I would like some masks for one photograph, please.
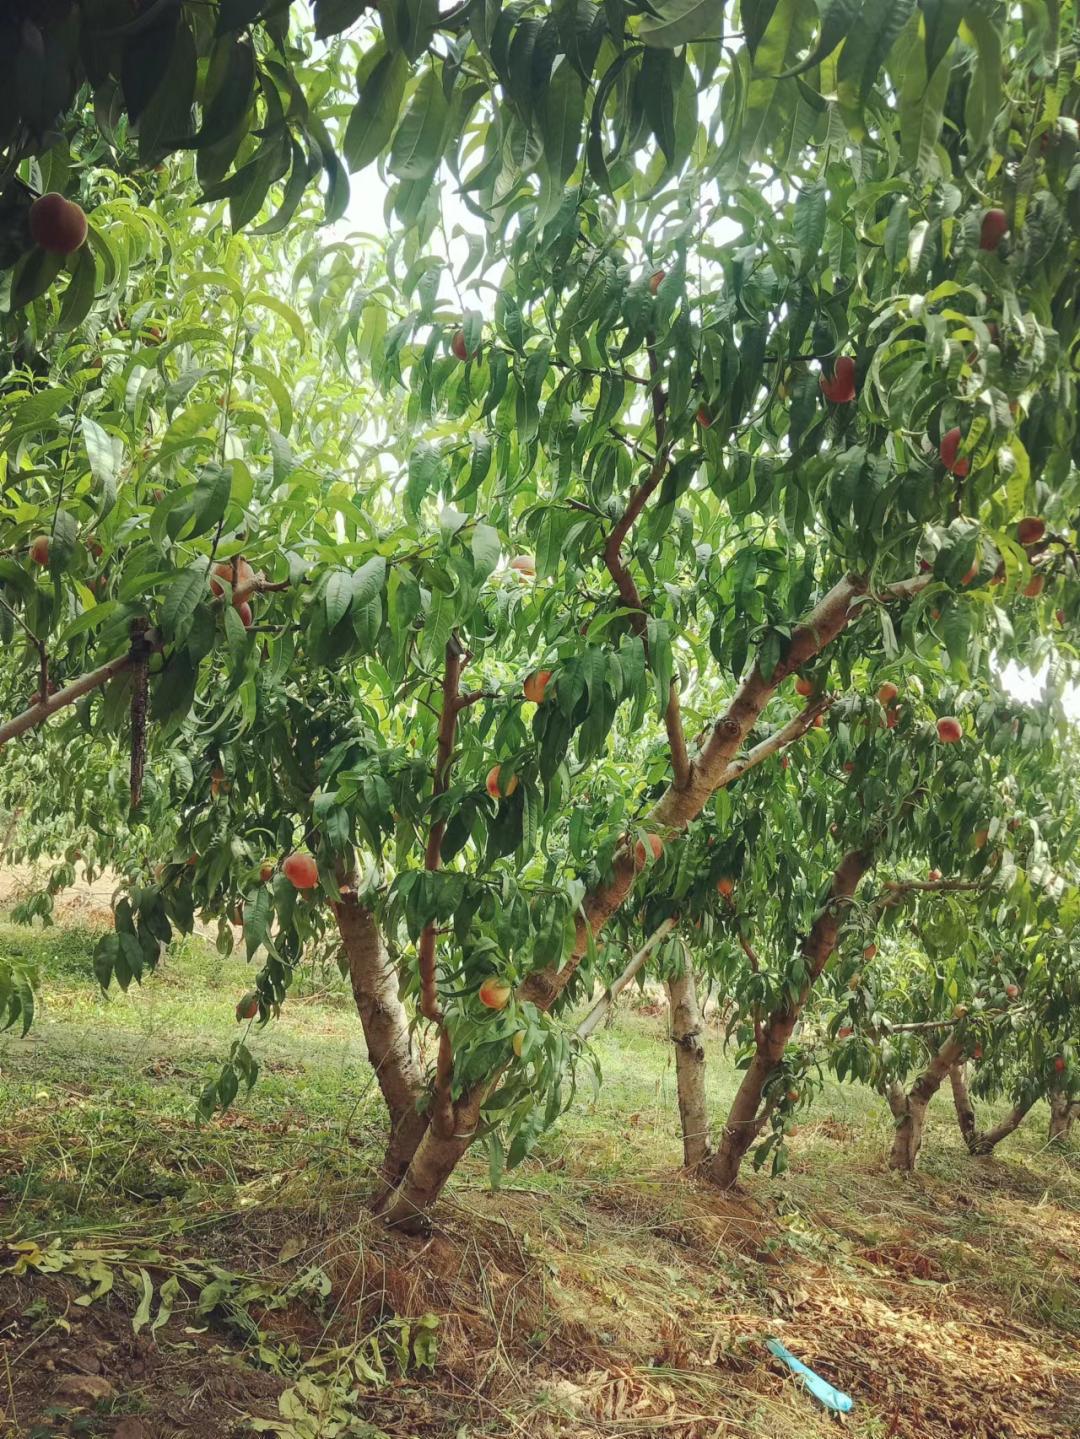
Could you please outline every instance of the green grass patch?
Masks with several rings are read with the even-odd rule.
[[[597,1090],[584,1070],[573,1106],[493,1195],[482,1154],[468,1156],[440,1213],[441,1228],[429,1245],[383,1233],[364,1204],[383,1136],[383,1113],[347,987],[323,967],[265,1028],[236,1024],[234,1005],[251,983],[253,967],[197,938],[174,945],[141,985],[103,995],[92,978],[93,932],[0,928],[0,950],[35,964],[42,978],[37,1022],[27,1037],[0,1036],[0,1241],[41,1247],[0,1301],[6,1359],[47,1348],[54,1370],[16,1372],[7,1404],[39,1418],[54,1409],[91,1427],[37,1431],[112,1435],[119,1414],[143,1415],[151,1427],[182,1403],[213,1435],[251,1434],[294,1406],[333,1433],[330,1414],[362,1408],[371,1433],[569,1436],[664,1432],[824,1436],[834,1431],[821,1410],[766,1357],[760,1340],[773,1332],[857,1398],[849,1433],[939,1439],[959,1433],[1059,1435],[1076,1428],[1080,1390],[1080,1188],[1075,1156],[1044,1151],[1045,1116],[1037,1113],[991,1160],[973,1161],[962,1147],[946,1094],[934,1100],[921,1173],[903,1180],[885,1168],[891,1121],[883,1100],[858,1088],[829,1083],[800,1116],[789,1172],[776,1180],[748,1171],[744,1194],[723,1195],[680,1176],[675,1077],[665,1015],[627,1004],[594,1041],[604,1083]],[[195,1100],[241,1032],[261,1065],[258,1083],[226,1113],[200,1124]],[[92,1333],[112,1395],[87,1406],[57,1393],[54,1375],[73,1370]],[[739,1079],[714,1029],[708,1033],[710,1111],[719,1124]],[[135,1343],[146,1382],[121,1386]],[[1000,1428],[976,1427],[980,1403]],[[1006,1386],[1003,1366],[1028,1377]]]

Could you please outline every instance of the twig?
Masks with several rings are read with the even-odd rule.
[[[807,733],[820,714],[824,713],[834,702],[833,697],[825,695],[811,700],[801,713],[751,749],[743,758],[730,762],[722,777],[720,785],[725,786],[735,781],[751,769]]]
[[[651,337],[648,348],[653,422],[657,443],[657,455],[645,479],[632,495],[624,513],[609,533],[603,549],[604,562],[625,607],[631,611],[631,625],[641,640],[648,661],[647,615],[638,589],[621,555],[621,546],[651,495],[659,484],[668,466],[670,453],[665,444],[666,424],[666,396],[661,386],[654,342]],[[670,684],[664,718],[671,757],[674,789],[681,790],[688,785],[691,770],[682,723],[677,683],[673,678]]]

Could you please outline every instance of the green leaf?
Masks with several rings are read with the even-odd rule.
[[[919,0],[925,32],[925,70],[927,75],[933,75],[957,35],[960,22],[972,0]]]
[[[434,492],[441,482],[442,464],[438,450],[430,444],[423,443],[415,447],[409,457],[408,466],[408,476],[405,493],[406,507],[410,514],[417,515],[421,504],[428,494]]]
[[[217,34],[221,35],[229,31],[243,28],[258,17],[262,11],[272,4],[274,0],[220,0],[217,27]]]
[[[85,415],[81,418],[80,426],[92,475],[101,498],[98,514],[103,517],[112,509],[116,501],[117,475],[125,454],[121,437],[109,435],[91,416]]]
[[[673,54],[667,51],[650,49],[643,56],[639,80],[639,84],[643,97],[644,110],[651,129],[668,163],[672,163],[675,155],[674,78],[676,72]]]
[[[501,542],[497,531],[490,525],[481,523],[474,528],[472,536],[472,553],[477,582],[481,582],[494,572],[501,556]]]
[[[202,128],[193,137],[178,137],[177,148],[203,149],[220,144],[235,132],[248,115],[254,99],[256,72],[254,50],[246,35],[225,35],[216,40],[208,71],[207,88],[203,97],[204,115]]]
[[[544,146],[544,159],[549,172],[558,183],[565,184],[576,168],[583,124],[585,95],[583,82],[577,70],[564,62],[556,68],[546,89],[539,110],[539,127]]]
[[[818,40],[809,54],[797,65],[785,72],[780,78],[791,78],[805,73],[833,52],[849,32],[856,19],[862,11],[864,0],[828,0],[823,11],[821,28]]]
[[[176,575],[165,591],[160,613],[161,626],[166,638],[175,641],[185,639],[190,629],[196,609],[209,592],[206,569],[199,566],[192,566]]]
[[[327,180],[324,202],[324,222],[330,225],[343,216],[348,205],[350,190],[346,169],[340,162],[331,137],[325,125],[315,116],[311,114],[305,126],[305,133],[316,149]]]
[[[748,52],[752,60],[756,62],[757,51],[770,24],[779,0],[742,0],[740,7],[741,22]]]
[[[386,559],[381,555],[375,555],[361,566],[352,577],[352,600],[354,607],[358,609],[370,603],[376,596],[380,595],[386,583],[387,567]]]
[[[64,263],[64,257],[35,247],[27,252],[15,267],[11,281],[10,307],[12,311],[22,309],[43,294],[53,285]]]
[[[638,35],[647,46],[668,49],[678,48],[696,40],[721,38],[724,28],[724,7],[715,0],[654,0],[650,7],[651,13],[645,15],[638,28]],[[751,7],[745,2],[742,6],[744,14]]]
[[[604,10],[592,0],[556,0],[555,16],[564,52],[586,83],[590,80],[607,27]]]
[[[589,169],[595,181],[605,192],[610,193],[609,157],[605,154],[604,131],[603,127],[606,105],[609,97],[614,91],[623,70],[643,53],[642,47],[628,47],[619,54],[604,73],[598,85],[591,109],[586,150]]]
[[[978,51],[976,63],[968,85],[965,101],[964,120],[972,148],[977,151],[982,149],[990,138],[992,127],[1003,100],[1002,39],[998,25],[973,4],[965,13],[964,23],[974,40]]]
[[[870,93],[895,41],[915,11],[915,0],[866,0],[858,19],[853,25],[840,52],[837,68],[837,88],[842,104],[856,111]]]
[[[291,156],[290,139],[286,128],[283,124],[268,135],[250,160],[236,172],[232,178],[229,196],[230,222],[234,230],[241,230],[262,210],[269,188],[289,170]]]
[[[192,107],[195,95],[197,58],[195,43],[187,21],[181,18],[173,39],[167,67],[139,117],[139,159],[143,165],[153,165],[192,134]]]
[[[925,54],[920,28],[919,16],[914,14],[905,32],[897,42],[890,68],[895,77],[899,100],[901,153],[908,166],[923,173],[930,167],[943,121],[943,112],[949,84],[950,68],[942,63],[927,81]]]
[[[223,517],[229,501],[232,477],[231,469],[214,463],[203,467],[193,493],[191,501],[191,517],[190,528],[185,521],[184,533],[186,538],[193,538],[205,533],[216,527]]]
[[[179,7],[158,5],[143,18],[146,24],[130,28],[121,46],[120,81],[125,105],[131,122],[138,121],[160,87],[168,81],[173,49],[178,37],[180,17]]]
[[[85,244],[78,252],[71,266],[70,277],[63,296],[60,313],[56,328],[62,334],[77,328],[87,316],[95,299],[97,278],[97,269],[91,248]]]
[[[247,295],[246,306],[256,305],[271,310],[286,322],[303,351],[307,349],[308,340],[306,328],[299,314],[290,306],[278,297],[259,290]]]
[[[333,629],[343,618],[352,600],[352,575],[347,571],[335,570],[328,576],[324,594],[324,604],[328,629]]]
[[[442,156],[450,118],[450,109],[437,68],[432,63],[425,71],[409,105],[394,134],[388,161],[388,170],[401,179],[425,180],[434,172]]]
[[[400,51],[388,52],[381,41],[361,61],[357,74],[359,97],[350,115],[343,141],[343,152],[350,171],[355,173],[373,162],[383,154],[397,122],[409,69],[405,55]]]
[[[294,139],[291,144],[292,158],[290,175],[282,196],[280,207],[268,220],[249,231],[253,235],[270,235],[279,233],[287,227],[295,214],[303,198],[308,182],[317,171],[317,166],[310,166],[304,148]]]
[[[795,202],[793,226],[800,253],[800,274],[806,274],[819,256],[824,239],[826,223],[827,189],[823,181],[816,181],[801,190]]]
[[[272,915],[272,903],[271,892],[267,886],[261,885],[252,890],[245,898],[243,913],[243,923],[246,957],[250,961],[265,940]]]
[[[325,39],[338,34],[352,26],[366,10],[371,9],[371,0],[314,0],[316,38]]]

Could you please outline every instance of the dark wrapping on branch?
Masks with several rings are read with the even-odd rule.
[[[133,626],[131,653],[132,662],[130,801],[132,809],[136,809],[141,803],[146,751],[146,735],[148,696],[148,671],[147,662],[150,651],[146,638],[147,621],[139,621]]]

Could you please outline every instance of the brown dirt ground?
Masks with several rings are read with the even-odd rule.
[[[760,1340],[771,1332],[857,1401],[848,1432],[911,1439],[1057,1439],[1080,1432],[1080,1343],[1060,1327],[1033,1323],[1002,1295],[987,1293],[977,1244],[957,1244],[957,1220],[993,1218],[992,1241],[1080,1281],[1080,1215],[1000,1189],[990,1173],[964,1195],[922,1175],[902,1189],[883,1171],[864,1175],[864,1224],[847,1207],[817,1216],[837,1248],[820,1256],[791,1244],[792,1220],[746,1196],[725,1197],[670,1173],[592,1187],[584,1204],[532,1193],[465,1191],[446,1207],[439,1232],[425,1242],[389,1235],[359,1209],[356,1194],[322,1189],[313,1208],[310,1175],[295,1173],[215,1231],[215,1249],[235,1271],[283,1286],[314,1261],[332,1286],[329,1311],[297,1301],[256,1317],[279,1346],[295,1340],[304,1354],[356,1340],[390,1314],[439,1316],[439,1359],[431,1378],[412,1374],[358,1395],[357,1408],[373,1431],[403,1439],[528,1435],[530,1439],[599,1439],[617,1435],[817,1437],[833,1431],[819,1411],[767,1358]],[[275,1417],[285,1381],[252,1365],[252,1353],[228,1327],[177,1311],[158,1335],[132,1334],[130,1290],[78,1309],[79,1283],[32,1273],[0,1287],[0,1372],[8,1389],[6,1436],[89,1434],[129,1439],[249,1434],[245,1416]]]

